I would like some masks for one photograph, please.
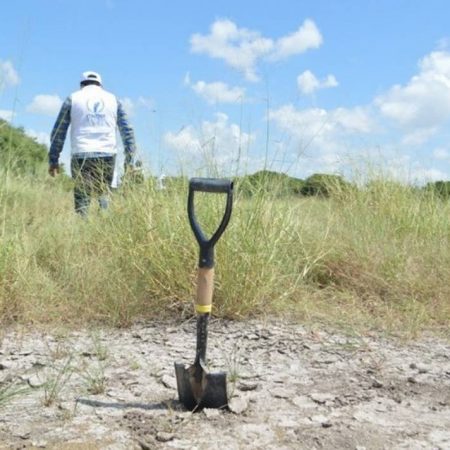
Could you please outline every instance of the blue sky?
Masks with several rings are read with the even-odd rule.
[[[442,0],[377,0],[220,1],[68,0],[20,0],[2,4],[2,28],[0,34],[0,115],[23,127],[40,141],[46,142],[63,98],[78,88],[80,74],[86,70],[97,70],[103,77],[104,87],[122,99],[135,130],[140,156],[154,174],[178,172],[226,176],[266,168],[285,172],[302,178],[316,172],[351,174],[368,164],[379,163],[393,176],[419,183],[450,177],[450,2]],[[62,155],[63,161],[69,161],[70,149],[67,144]]]

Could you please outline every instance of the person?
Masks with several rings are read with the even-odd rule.
[[[109,193],[113,179],[117,149],[117,128],[120,133],[124,148],[125,156],[125,172],[133,169],[133,163],[136,150],[134,132],[129,122],[121,102],[111,93],[103,89],[102,78],[97,72],[87,71],[82,74],[79,90],[71,94],[63,103],[51,133],[49,156],[49,174],[54,177],[59,173],[59,158],[63,148],[69,126],[71,127],[71,174],[74,181],[74,206],[77,213],[86,218],[92,196],[97,196],[100,208],[107,209],[109,201]]]

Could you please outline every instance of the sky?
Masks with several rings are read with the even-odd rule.
[[[82,71],[91,70],[101,73],[105,89],[115,94],[125,106],[135,131],[139,157],[154,175],[171,174],[230,176],[266,169],[304,178],[314,173],[334,173],[353,177],[374,167],[398,179],[417,184],[450,178],[450,3],[446,0],[276,0],[155,1],[135,0],[18,0],[2,3],[0,39],[0,116],[47,145],[51,130],[63,100],[78,88]],[[67,142],[61,158],[66,164],[70,161],[70,146]]]

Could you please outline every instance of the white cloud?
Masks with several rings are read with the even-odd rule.
[[[301,74],[297,78],[297,84],[300,91],[304,94],[311,94],[315,91],[321,89],[335,87],[339,85],[334,75],[328,75],[324,80],[319,80],[311,71],[307,70]]]
[[[403,160],[396,165],[395,156],[399,150],[413,154],[413,147],[423,146],[450,124],[450,52],[442,51],[433,51],[420,60],[418,72],[404,85],[396,85],[375,98],[368,106],[330,109],[312,108],[300,110],[291,105],[285,105],[269,111],[269,118],[275,126],[271,130],[272,134],[280,131],[292,151],[292,155],[302,155],[301,168],[303,173],[313,170],[332,170],[338,167],[349,168],[360,159],[366,160],[377,156],[390,161],[389,170],[408,182],[424,182],[448,177],[443,168],[450,160],[450,150],[444,147],[429,150],[429,160],[434,160],[434,166],[424,158],[417,161]],[[311,71],[305,71],[297,79],[299,89],[304,93],[313,93],[323,85],[333,85],[338,83],[332,75],[322,80],[318,79]]]
[[[32,113],[53,116],[57,115],[61,107],[63,100],[56,94],[52,95],[42,94],[34,97],[31,103],[26,107],[26,111]]]
[[[374,160],[373,154],[368,156],[357,169],[356,173],[361,181],[380,178],[394,180],[401,183],[408,184],[423,185],[428,182],[440,180],[449,178],[449,174],[435,167],[428,166],[426,162],[420,160],[414,159],[411,154],[398,154],[395,149],[391,148],[389,152],[383,154],[385,155],[377,155]]]
[[[269,111],[269,118],[276,127],[274,129],[280,130],[291,149],[291,154],[285,159],[290,159],[301,172],[303,176],[316,172],[322,172],[335,173],[341,170],[355,158],[370,147],[370,143],[366,142],[366,138],[376,129],[369,110],[359,107],[350,109],[340,108],[329,110],[314,108],[299,110],[291,105],[286,105],[276,109]]]
[[[274,110],[269,111],[269,117],[283,130],[288,132],[294,136],[310,139],[332,139],[338,135],[343,135],[355,133],[370,133],[374,128],[374,124],[368,111],[362,107],[358,107],[350,109],[344,108],[339,108],[332,110],[327,110],[319,108],[313,108],[302,110],[298,110],[291,105],[286,105]]]
[[[20,80],[18,74],[13,65],[10,61],[0,61],[0,90],[7,87],[11,87],[19,84]]]
[[[404,146],[420,146],[426,143],[437,131],[439,127],[430,127],[428,128],[419,128],[414,130],[408,131],[401,137],[400,143]]]
[[[230,170],[232,165],[237,163],[237,158],[241,156],[245,153],[242,149],[248,149],[251,144],[255,141],[255,135],[243,132],[238,125],[229,122],[228,115],[221,113],[217,113],[215,121],[204,121],[198,129],[190,125],[183,128],[177,132],[169,132],[164,135],[164,142],[167,147],[175,151],[185,158],[192,162],[199,164],[206,164],[210,163],[225,170]]]
[[[286,58],[295,54],[302,53],[309,49],[319,47],[322,42],[322,37],[314,22],[308,19],[301,25],[297,31],[289,35],[282,37],[275,41],[273,39],[262,36],[260,32],[238,27],[235,23],[227,19],[222,19],[214,21],[210,28],[210,33],[206,35],[196,33],[190,37],[191,51],[195,53],[205,54],[213,58],[222,59],[231,67],[242,72],[248,81],[258,81],[256,66],[259,60],[264,59],[272,61]]]
[[[296,54],[300,54],[310,49],[319,48],[323,41],[322,35],[316,25],[312,20],[308,19],[297,29],[297,31],[281,38],[276,41],[275,48],[272,58],[275,59],[283,59]]]
[[[0,110],[0,119],[2,119],[9,122],[12,121],[13,118],[15,114],[14,115],[14,111],[10,110]]]
[[[450,158],[450,152],[445,148],[440,147],[433,150],[433,158],[437,160],[449,160]]]
[[[209,104],[222,103],[239,103],[245,98],[245,89],[238,87],[231,87],[224,83],[219,81],[217,82],[207,83],[204,81],[199,81],[193,84],[192,84],[188,75],[185,79],[185,84],[189,85],[193,91],[206,100]]]
[[[390,175],[401,181],[409,184],[412,183],[422,185],[431,182],[446,179],[448,179],[449,174],[433,167],[425,167],[421,162],[417,161],[409,162],[410,156],[406,156],[397,161],[393,160],[389,168]]]
[[[32,129],[26,129],[25,131],[27,135],[35,139],[38,143],[50,146],[50,134],[46,132],[42,132],[36,131]]]
[[[445,51],[435,51],[424,57],[419,63],[419,73],[411,78],[406,85],[395,85],[387,92],[377,97],[374,102],[384,117],[391,120],[409,134],[413,133],[412,140],[422,144],[432,136],[450,117],[450,53]]]
[[[414,183],[424,184],[428,182],[443,180],[448,180],[449,174],[438,169],[434,168],[417,167],[413,167],[411,174],[411,181],[416,182]]]

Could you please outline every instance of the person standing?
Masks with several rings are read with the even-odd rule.
[[[92,197],[98,197],[99,207],[105,210],[108,206],[109,193],[112,183],[117,152],[117,128],[120,133],[124,148],[125,156],[125,173],[133,168],[136,149],[134,133],[121,103],[113,94],[103,89],[101,76],[97,72],[89,71],[83,73],[80,82],[80,90],[73,93],[66,99],[61,108],[51,133],[49,156],[49,174],[54,177],[59,173],[59,157],[63,148],[69,126],[71,130],[71,174],[74,181],[74,206],[77,213],[86,217]]]

